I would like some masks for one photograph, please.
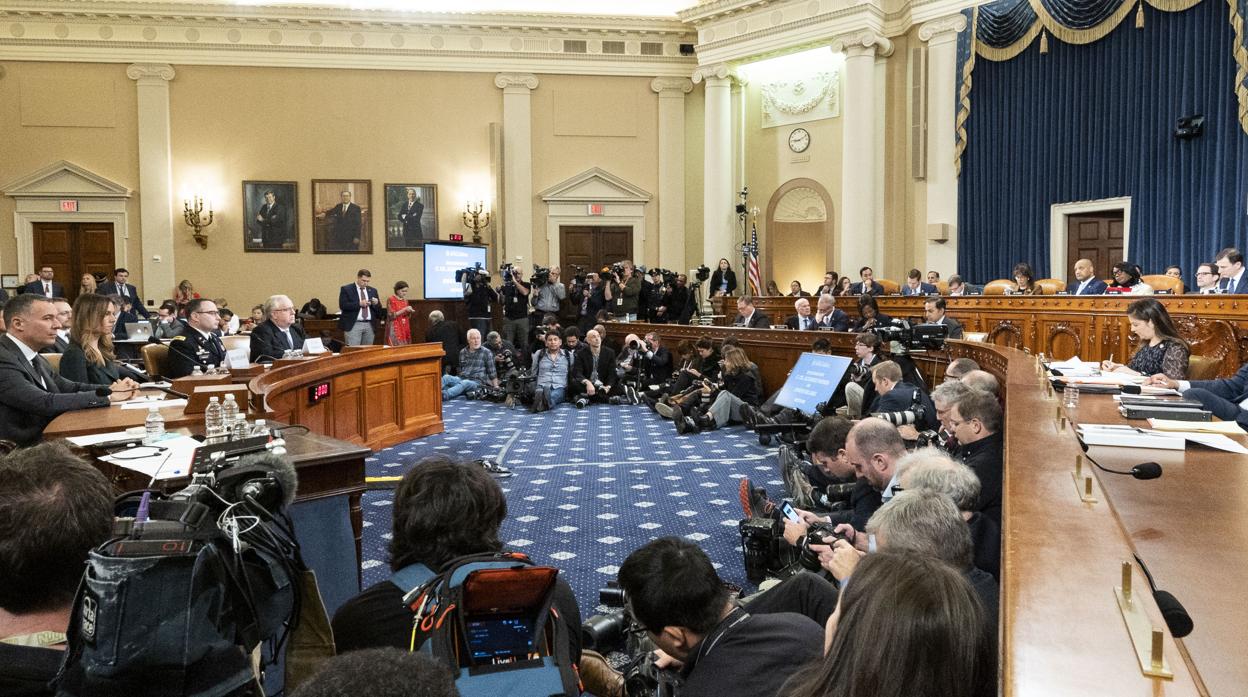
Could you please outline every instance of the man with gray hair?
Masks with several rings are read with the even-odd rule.
[[[899,479],[904,490],[929,489],[948,495],[958,508],[971,531],[975,566],[999,579],[1000,561],[1000,527],[988,517],[975,510],[981,490],[980,480],[969,467],[953,459],[945,452],[936,448],[924,448],[910,452],[898,462]]]
[[[487,384],[495,388],[499,387],[493,353],[483,346],[480,331],[474,328],[467,331],[467,346],[461,349],[458,362],[459,368],[458,376],[448,374],[443,376],[441,383],[443,402],[467,393],[470,399],[475,397],[482,387]]]
[[[257,363],[265,360],[272,361],[283,357],[287,351],[301,350],[306,339],[305,332],[295,323],[296,313],[292,300],[286,295],[272,295],[263,303],[264,320],[253,329],[250,338],[250,362]]]
[[[996,396],[999,394],[1000,387],[999,382],[995,376],[983,370],[972,370],[964,375],[961,379],[961,382],[972,388],[986,392]]]
[[[434,310],[428,314],[429,326],[425,334],[425,341],[432,343],[441,343],[444,353],[442,364],[443,372],[447,374],[456,374],[458,370],[460,349],[462,344],[460,330],[454,323],[446,321],[442,311]]]

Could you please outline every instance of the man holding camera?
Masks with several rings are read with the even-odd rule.
[[[872,380],[878,396],[870,410],[871,414],[882,415],[896,426],[905,423],[912,423],[921,430],[935,430],[939,425],[931,399],[923,389],[902,380],[902,369],[895,361],[885,361],[872,368]]]
[[[557,330],[548,330],[544,338],[544,349],[534,353],[532,363],[535,380],[534,411],[544,411],[564,401],[571,372],[570,366],[572,355],[562,349],[562,339]]]
[[[585,275],[583,282],[575,282],[572,295],[577,305],[577,325],[583,333],[592,328],[597,321],[597,313],[606,308],[613,299],[610,283],[604,283],[598,273],[591,273]]]
[[[501,335],[503,339],[515,345],[528,339],[528,306],[531,287],[521,276],[520,272],[511,264],[504,264],[501,269],[502,285],[496,290],[502,304],[504,320]]]
[[[818,623],[809,617],[791,612],[749,612],[732,600],[706,554],[695,545],[681,538],[668,537],[655,540],[633,552],[621,565],[618,576],[633,617],[662,652],[657,667],[678,667],[683,678],[682,697],[723,697],[727,695],[777,695],[796,669],[821,657],[823,636]]]
[[[611,275],[613,287],[612,293],[616,297],[613,313],[620,321],[630,321],[637,318],[642,288],[642,278],[630,260],[625,260],[611,267]]]
[[[477,268],[475,274],[465,274],[461,281],[464,288],[463,294],[467,305],[470,328],[476,328],[482,337],[489,332],[492,318],[491,304],[498,301],[498,295],[490,284],[490,272],[483,268]]]

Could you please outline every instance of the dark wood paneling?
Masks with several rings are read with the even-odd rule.
[[[115,266],[113,228],[112,223],[74,223],[53,222],[33,224],[33,237],[34,266],[36,270],[45,265],[52,266],[55,280],[63,285],[71,303],[76,297],[82,273],[92,273],[98,278],[111,278]]]

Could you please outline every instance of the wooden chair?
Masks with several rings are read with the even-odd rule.
[[[983,295],[1004,295],[1008,289],[1012,291],[1017,285],[1011,280],[1007,279],[998,279],[990,282],[983,287]]]
[[[948,295],[949,291],[948,282],[941,280],[936,283],[938,294],[943,295]]]
[[[59,374],[59,366],[62,358],[62,354],[56,353],[50,353],[46,354],[41,354],[47,361],[51,367],[52,371]]]
[[[886,279],[874,279],[876,283],[881,286],[885,295],[895,295],[900,293],[900,285],[894,281]]]
[[[1221,361],[1210,356],[1191,354],[1189,360],[1187,380],[1209,380],[1216,379],[1217,377]]]
[[[1040,287],[1043,295],[1055,295],[1066,290],[1066,284],[1060,279],[1047,278],[1036,281],[1036,285]]]
[[[169,361],[168,359],[169,347],[164,344],[149,343],[143,345],[141,350],[146,372],[153,379],[165,375],[168,369]]]
[[[1178,295],[1184,294],[1184,284],[1180,279],[1165,275],[1146,275],[1141,277],[1142,281],[1152,287],[1155,291]]]

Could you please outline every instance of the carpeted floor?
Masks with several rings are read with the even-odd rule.
[[[560,567],[573,588],[585,618],[598,606],[598,589],[614,578],[619,566],[632,550],[656,537],[680,535],[696,542],[708,553],[723,579],[749,589],[744,573],[737,524],[742,516],[738,495],[739,478],[748,477],[758,486],[766,486],[773,499],[783,495],[773,448],[761,447],[753,433],[739,426],[696,435],[679,436],[672,425],[644,406],[595,405],[580,411],[568,404],[540,415],[492,403],[454,400],[444,405],[446,432],[381,451],[367,461],[369,477],[401,475],[424,456],[440,453],[466,459],[491,456],[513,470],[515,476],[499,480],[508,499],[509,514],[502,531],[506,548],[527,553],[536,561]],[[389,577],[386,548],[390,538],[392,491],[369,491],[364,496],[363,572],[365,588]]]

